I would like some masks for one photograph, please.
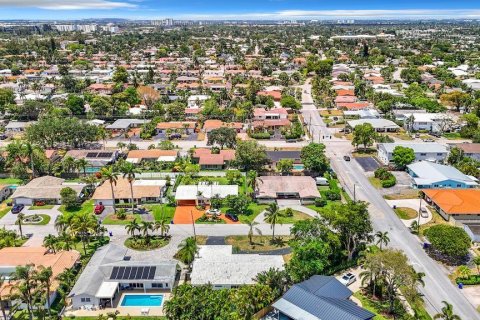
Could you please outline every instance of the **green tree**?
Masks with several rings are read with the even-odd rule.
[[[325,154],[325,145],[317,143],[311,143],[301,149],[301,155],[300,155],[302,162],[307,170],[317,173],[322,174],[328,169],[329,162]]]
[[[356,125],[354,129],[353,130],[353,134],[352,145],[358,148],[359,145],[363,145],[365,151],[369,146],[373,145],[374,140],[376,136],[376,134],[375,130],[371,124],[369,123],[365,123],[360,125]]]
[[[96,218],[89,212],[84,212],[74,216],[72,219],[70,228],[73,235],[80,238],[82,243],[85,255],[87,255],[87,245],[90,239],[90,235],[96,232],[98,226],[98,222]]]
[[[53,272],[51,267],[48,267],[40,266],[38,271],[36,275],[36,279],[40,284],[45,291],[45,299],[47,306],[47,310],[50,317],[51,315],[51,309],[50,296],[52,289],[52,280]]]
[[[134,164],[130,162],[123,162],[120,168],[120,172],[123,174],[123,178],[128,180],[130,186],[131,196],[131,203],[132,215],[134,212],[135,204],[134,200],[133,183],[135,181],[136,175],[139,171],[136,169]]]
[[[447,159],[447,163],[451,165],[455,165],[460,163],[464,158],[464,150],[457,147],[453,147],[450,151],[448,156]]]
[[[436,314],[434,317],[434,319],[450,320],[461,320],[461,318],[457,315],[453,313],[453,306],[447,302],[446,301],[442,301],[442,302],[444,305],[445,306],[441,309],[441,313]]]
[[[288,276],[288,273],[284,270],[280,270],[273,267],[269,269],[258,274],[254,279],[257,283],[269,286],[273,292],[275,297],[276,298],[280,297],[287,289],[291,281]]]
[[[467,255],[469,251],[471,244],[471,240],[467,233],[461,228],[444,224],[436,225],[429,228],[424,232],[426,236],[435,250],[437,250],[442,254],[448,256],[453,259],[460,259]]]
[[[177,253],[177,257],[184,263],[188,265],[190,269],[194,259],[199,249],[195,238],[194,237],[190,237],[185,239],[179,244],[179,250]]]
[[[137,219],[133,219],[125,225],[125,228],[128,234],[130,234],[133,239],[135,236],[135,232],[140,230],[140,226],[137,221]]]
[[[84,99],[80,96],[72,94],[70,94],[67,98],[65,105],[71,112],[74,115],[81,115],[85,113],[84,103]]]
[[[21,212],[19,214],[18,212],[16,223],[18,225],[20,236],[20,238],[23,238],[23,232],[22,227],[23,221],[25,217],[25,214]]]
[[[90,105],[91,110],[92,110],[95,115],[112,115],[113,109],[112,110],[112,105],[109,99],[105,97],[97,96],[95,96],[91,102]]]
[[[382,231],[378,231],[375,235],[375,236],[377,239],[377,240],[376,244],[380,246],[380,250],[382,250],[383,245],[387,246],[390,241],[390,239],[387,231],[383,232]]]
[[[291,173],[293,169],[293,160],[291,159],[280,159],[277,163],[277,165],[276,166],[278,171],[280,171],[283,175]]]
[[[243,168],[245,171],[256,170],[260,170],[264,165],[268,163],[268,158],[265,146],[261,145],[255,140],[248,140],[246,141],[238,141],[235,156],[235,160],[239,167]]]
[[[120,66],[118,67],[117,67],[113,75],[112,80],[117,83],[127,83],[128,81],[128,73],[126,69],[124,67]]]
[[[61,199],[61,203],[67,208],[65,209],[70,209],[75,208],[78,204],[77,199],[77,195],[76,191],[69,187],[66,187],[61,189],[60,193]]]
[[[453,91],[453,92],[442,94],[440,97],[441,102],[446,105],[452,106],[459,112],[461,107],[465,105],[469,99],[470,97],[468,93],[466,93],[459,91]]]
[[[296,100],[295,97],[288,95],[286,95],[282,97],[280,103],[283,108],[290,108],[293,110],[299,110],[301,107],[301,103]]]
[[[214,129],[207,134],[207,145],[211,146],[217,144],[222,150],[225,146],[228,148],[235,148],[236,144],[236,137],[237,133],[235,129],[226,127],[222,127],[220,128]]]
[[[265,217],[265,222],[269,223],[271,225],[272,233],[272,241],[276,240],[275,239],[275,226],[282,215],[282,214],[276,202],[274,202],[270,204],[266,210]]]
[[[225,198],[225,202],[226,204],[233,213],[237,215],[242,214],[246,214],[250,203],[251,199],[245,195],[241,194],[237,195],[229,195]]]
[[[398,146],[396,146],[393,151],[392,155],[393,161],[398,168],[404,169],[407,165],[412,163],[415,159],[415,154],[413,149],[408,147]]]
[[[249,221],[248,220],[247,225],[249,228],[248,236],[250,245],[253,245],[253,239],[254,231],[255,231],[260,235],[262,235],[261,229],[254,227],[259,224],[260,223],[258,223],[254,221]]]
[[[329,244],[321,240],[308,238],[307,240],[300,240],[292,242],[292,257],[286,267],[286,269],[293,282],[297,283],[305,280],[316,274],[323,274],[328,266],[330,265],[330,257],[332,253],[332,250]]]
[[[118,178],[119,173],[115,170],[113,166],[109,166],[107,167],[103,167],[100,172],[103,181],[108,181],[110,183],[112,200],[114,212],[116,214],[115,196],[114,189],[114,185],[116,185]]]

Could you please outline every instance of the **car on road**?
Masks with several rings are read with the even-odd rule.
[[[21,212],[24,208],[25,206],[22,204],[17,204],[12,207],[11,211],[13,214],[17,214]]]
[[[428,218],[428,212],[426,208],[425,207],[421,207],[420,212],[420,216],[423,218]]]
[[[426,139],[423,139],[423,142],[434,142],[434,140],[430,138]]]
[[[237,215],[231,213],[227,213],[226,212],[225,217],[228,219],[234,222],[238,222],[239,220]]]
[[[347,273],[343,275],[339,281],[346,286],[348,286],[353,283],[357,280],[355,275],[351,273]]]
[[[207,210],[206,213],[208,215],[220,216],[221,212],[220,209],[215,209],[211,208]]]
[[[105,207],[101,202],[100,203],[96,205],[94,209],[94,213],[98,215],[102,213],[104,211]]]
[[[350,161],[351,160],[350,156],[346,155],[342,157],[344,158],[343,159],[346,161]]]
[[[0,136],[0,140],[4,140],[8,138],[8,136],[4,134],[1,134]]]

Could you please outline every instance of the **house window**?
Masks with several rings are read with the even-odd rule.
[[[163,283],[152,283],[152,288],[163,288]]]
[[[424,153],[420,153],[421,156],[426,156],[428,154]]]
[[[457,184],[457,188],[461,188],[461,184]]]
[[[92,300],[89,298],[81,298],[81,302],[89,302]]]
[[[443,156],[443,153],[437,153],[437,156]]]

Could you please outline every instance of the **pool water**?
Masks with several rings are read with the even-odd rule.
[[[294,170],[304,170],[304,165],[302,164],[294,164],[293,167]]]
[[[162,306],[163,300],[163,295],[159,294],[151,294],[153,295],[147,294],[140,295],[125,294],[121,303],[121,306],[130,307],[158,307]]]

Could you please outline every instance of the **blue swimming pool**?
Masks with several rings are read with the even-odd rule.
[[[136,295],[132,294],[125,294],[121,303],[121,306],[130,307],[158,307],[162,306],[163,302],[163,295],[159,294],[140,294]]]
[[[293,167],[294,170],[300,170],[298,171],[304,170],[304,165],[302,164],[294,164]]]

